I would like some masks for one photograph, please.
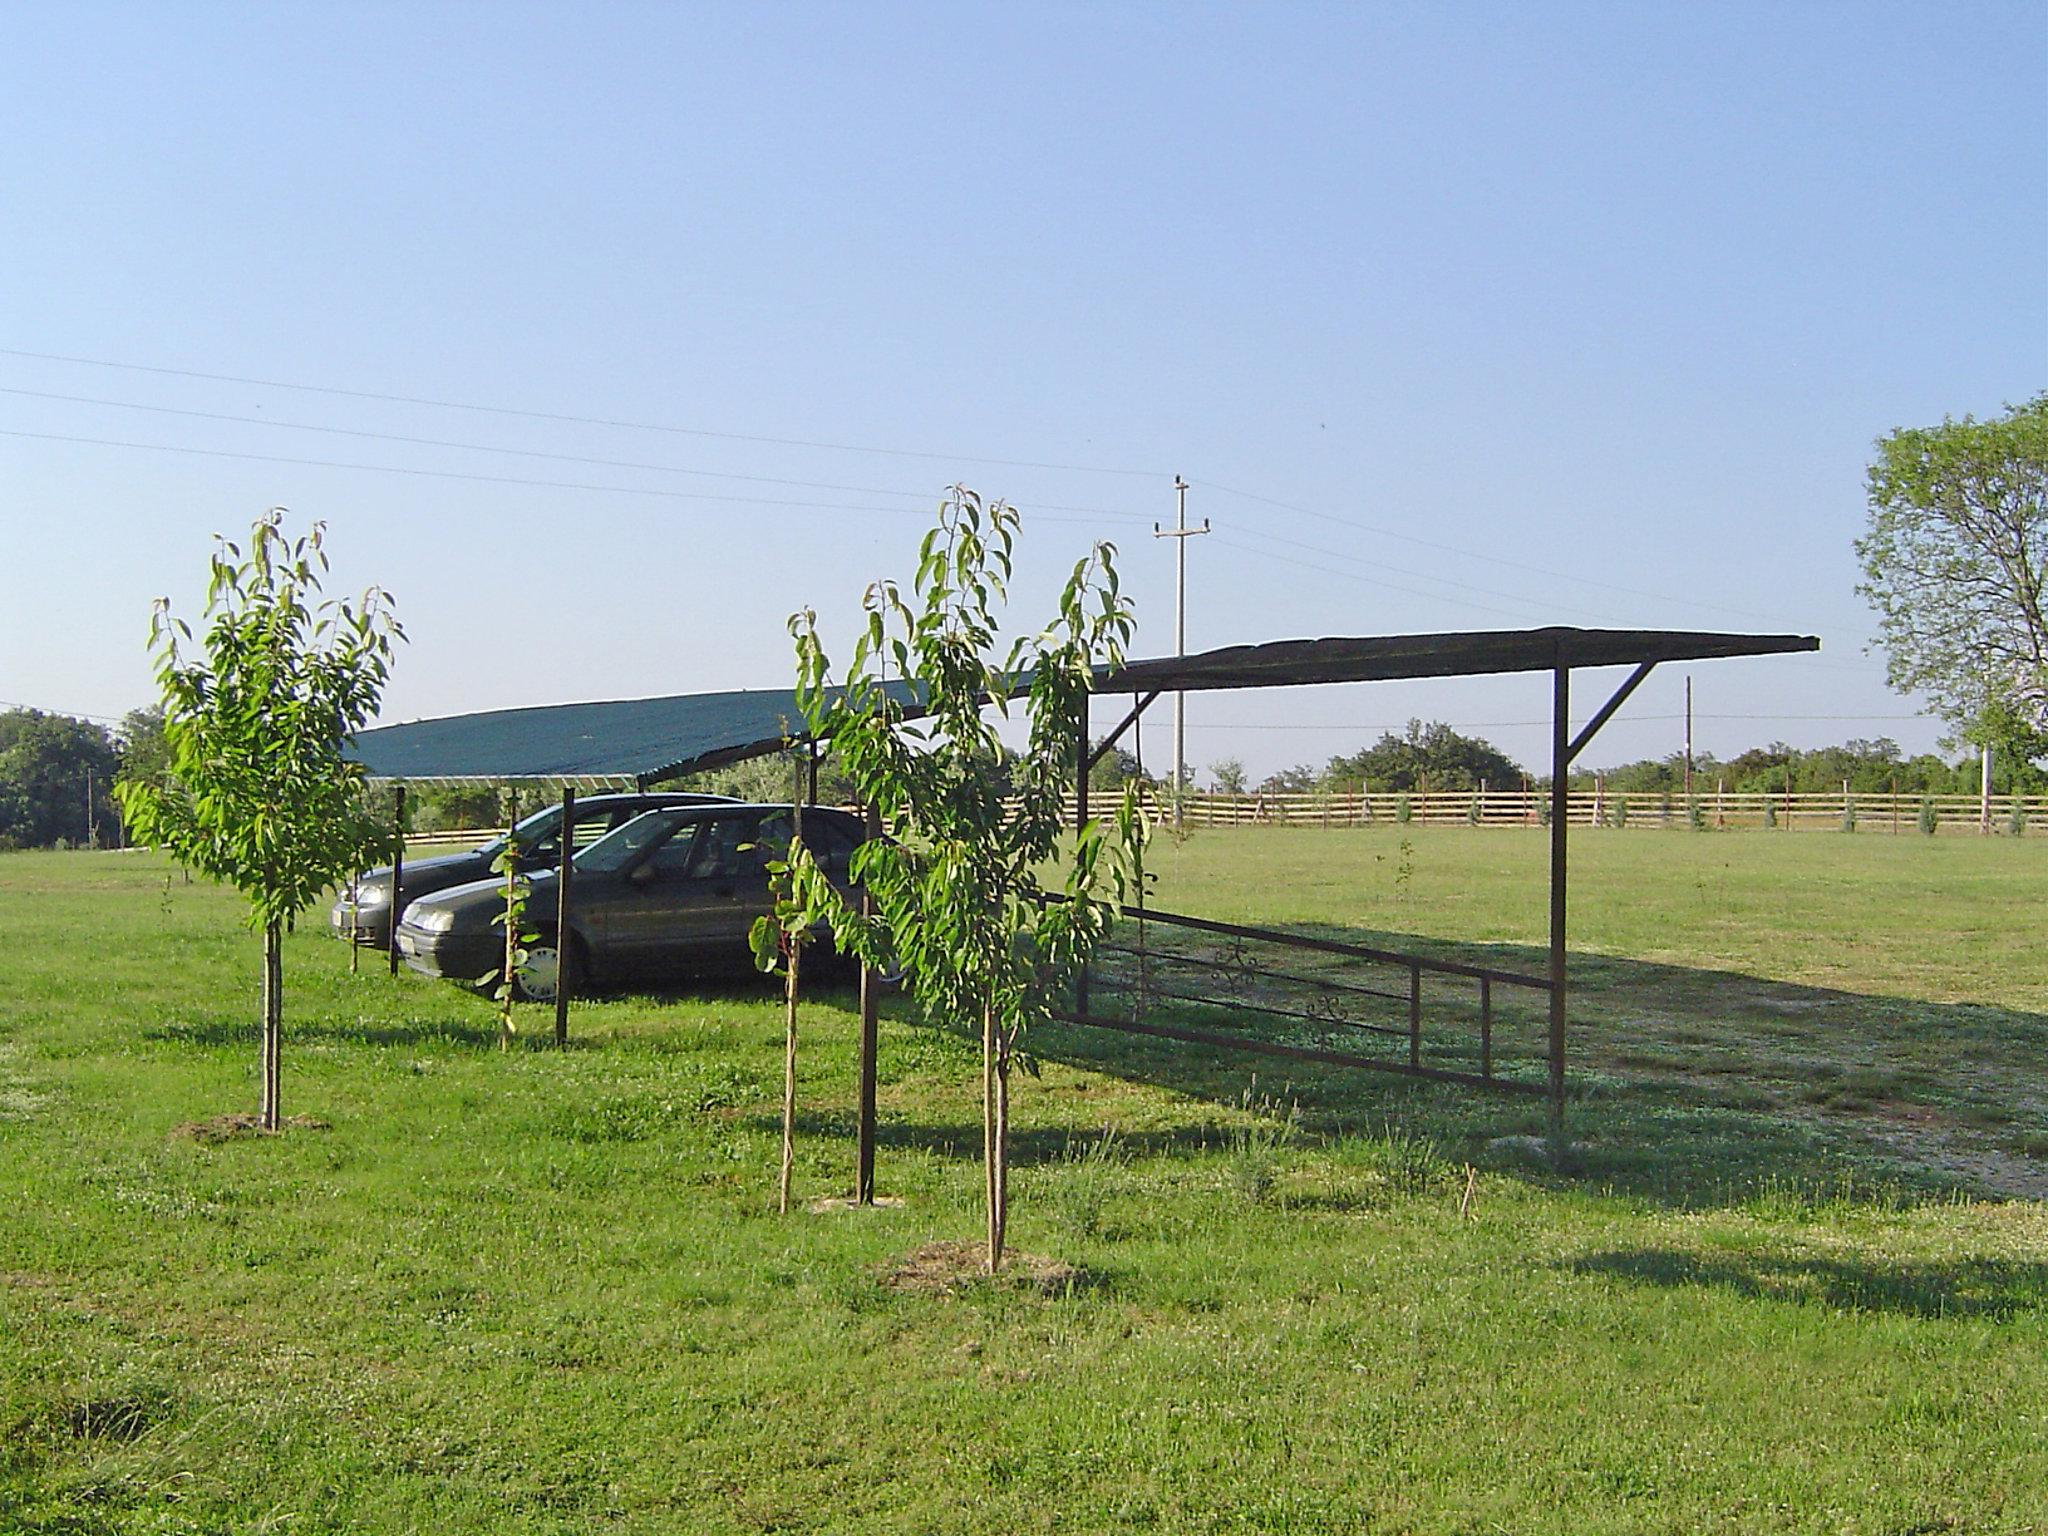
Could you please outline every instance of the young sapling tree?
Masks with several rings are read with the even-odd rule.
[[[1110,819],[1090,818],[1069,834],[1064,812],[1076,772],[1076,739],[1098,664],[1117,665],[1133,629],[1132,609],[1118,589],[1113,546],[1101,543],[1075,565],[1062,591],[1054,623],[999,650],[998,607],[1006,599],[1019,513],[955,486],[921,547],[909,602],[892,581],[871,585],[864,598],[866,621],[843,682],[836,683],[812,610],[793,616],[798,700],[815,743],[835,754],[857,794],[892,827],[892,837],[865,842],[850,868],[873,905],[869,917],[826,878],[800,842],[793,843],[774,915],[756,922],[753,944],[763,967],[772,965],[785,936],[828,924],[840,948],[879,970],[898,970],[927,1019],[979,1029],[981,1039],[988,1266],[1000,1268],[1006,1236],[1009,1074],[1029,1026],[1047,1018],[1131,891],[1143,825],[1129,784]],[[1020,692],[1028,742],[1007,767],[993,714],[1008,717]],[[926,713],[910,721],[892,681],[905,683]]]
[[[260,1125],[273,1132],[281,1125],[282,934],[288,925],[334,884],[391,853],[392,829],[369,810],[362,767],[343,755],[351,735],[374,715],[401,631],[387,593],[373,586],[354,602],[321,599],[322,580],[328,569],[322,523],[295,540],[282,531],[284,508],[272,508],[254,523],[246,549],[221,539],[211,560],[202,640],[159,599],[152,614],[151,643],[161,695],[166,762],[160,774],[116,784],[132,839],[165,849],[182,864],[235,887],[248,900],[251,924],[263,934]]]

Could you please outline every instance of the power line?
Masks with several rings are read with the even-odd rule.
[[[1012,468],[1165,479],[1155,471],[916,450],[740,433],[695,427],[547,411],[355,389],[0,347],[0,355],[48,362],[316,394],[384,403],[412,405],[507,417],[787,447]]]
[[[1531,614],[1513,612],[1483,604],[1383,581],[1351,571],[1338,570],[1219,536],[1219,544],[1271,560],[1343,579],[1354,581],[1434,602],[1446,602],[1469,610],[1488,613],[1524,624],[1531,622]]]
[[[0,386],[0,394],[29,398],[287,430],[311,432],[419,446],[480,452],[600,467],[642,471],[847,493],[929,499],[930,492],[791,479],[667,464],[584,456],[490,444],[442,439],[137,402]],[[1109,508],[1034,502],[1032,506],[1137,522],[1148,521],[1138,514]]]
[[[46,715],[85,719],[97,722],[119,725],[124,717],[103,715],[81,710],[39,706],[16,701],[0,700],[0,708],[30,711]]]
[[[922,515],[919,508],[899,506],[889,507],[730,495],[722,493],[526,478],[369,463],[317,459],[7,429],[0,429],[0,436],[63,443],[267,463],[350,470],[519,487],[557,489],[689,501],[700,501],[813,510],[881,513],[893,515]],[[1091,518],[1049,515],[1040,520],[1069,523],[1091,523]]]
[[[1773,622],[1769,616],[1750,610],[1630,587],[1476,552],[1418,537],[1356,519],[1211,482],[1198,482],[1210,489],[1264,505],[1465,558],[1628,595]]]
[[[1230,522],[1220,525],[1254,537],[1262,538],[1326,557],[1390,572],[1532,607],[1535,602],[1516,593],[1501,591],[1405,568],[1387,565],[1344,551],[1332,549]],[[1573,607],[1563,610],[1612,623],[1626,622],[1597,611]]]

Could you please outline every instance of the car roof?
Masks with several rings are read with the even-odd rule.
[[[790,802],[747,802],[735,800],[725,800],[719,802],[700,804],[681,804],[673,806],[649,806],[652,811],[669,810],[702,812],[706,815],[741,815],[757,818],[779,813],[788,813],[797,808]],[[802,808],[807,815],[816,814],[838,819],[859,821],[855,814],[839,807],[820,805],[807,805]]]
[[[692,791],[645,791],[604,793],[578,797],[578,807],[633,805],[637,804],[653,808],[666,806],[717,805],[730,805],[743,803],[733,797]]]

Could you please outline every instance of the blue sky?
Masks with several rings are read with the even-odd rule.
[[[1888,734],[1919,750],[1939,732],[1884,686],[1852,560],[1871,439],[1892,427],[1996,410],[2048,386],[2048,10],[2027,6],[516,7],[501,5],[20,8],[0,49],[0,429],[0,476],[0,555],[17,575],[0,616],[0,700],[114,715],[152,696],[142,641],[153,596],[195,607],[210,539],[274,503],[328,521],[339,583],[393,588],[412,636],[387,697],[387,720],[533,702],[786,683],[786,613],[810,603],[844,632],[866,578],[906,572],[925,514],[955,478],[1026,509],[1020,613],[1035,618],[1089,538],[1116,538],[1148,654],[1171,647],[1171,547],[1150,537],[1179,472],[1218,531],[1190,548],[1190,646],[1304,635],[1580,623],[1819,632],[1822,656],[1695,668],[1703,748]],[[1529,678],[1196,698],[1189,757],[1269,769],[1350,750],[1413,714],[1463,723],[1533,764],[1545,689]],[[1676,750],[1683,672],[1668,668],[1600,738],[1594,762]],[[515,408],[579,422],[362,398],[363,394]],[[1164,712],[1145,753],[1165,761]]]

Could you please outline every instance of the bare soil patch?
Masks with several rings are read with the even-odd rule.
[[[1064,1294],[1089,1284],[1086,1272],[1062,1261],[1013,1250],[1005,1254],[1003,1268],[992,1277],[986,1270],[986,1247],[978,1242],[938,1241],[924,1244],[902,1258],[877,1268],[877,1276],[883,1288],[905,1294],[926,1295],[954,1294],[975,1286],[994,1285],[1034,1290],[1045,1295]]]
[[[169,1139],[190,1141],[204,1145],[213,1145],[233,1139],[273,1134],[263,1130],[258,1115],[246,1111],[215,1116],[207,1120],[183,1123],[173,1128]],[[309,1115],[285,1116],[282,1129],[327,1130],[332,1128],[330,1123]]]

